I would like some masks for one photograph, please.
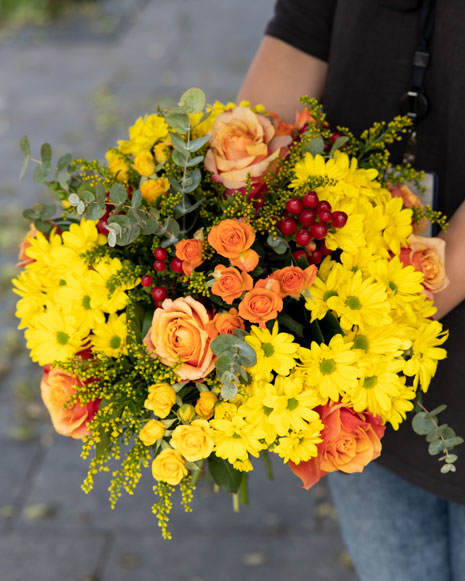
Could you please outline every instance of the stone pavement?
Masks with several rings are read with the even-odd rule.
[[[171,523],[174,541],[163,541],[150,510],[153,499],[151,475],[144,477],[133,497],[123,497],[114,512],[109,508],[106,475],[98,477],[95,491],[86,497],[79,488],[87,467],[79,457],[80,443],[54,435],[37,396],[40,372],[29,364],[25,350],[14,329],[14,298],[7,291],[16,246],[26,226],[19,217],[21,207],[49,195],[33,183],[30,171],[20,184],[17,179],[21,158],[17,145],[21,135],[28,135],[35,153],[43,141],[50,141],[57,155],[65,153],[101,158],[107,147],[126,135],[127,127],[137,116],[153,109],[154,104],[173,103],[188,86],[201,86],[209,99],[233,99],[272,10],[273,0],[153,0],[110,0],[101,3],[112,12],[111,25],[101,16],[90,22],[73,21],[40,30],[30,30],[0,42],[0,244],[2,250],[0,288],[2,346],[0,352],[0,581],[151,581],[168,578],[173,581],[230,581],[234,579],[280,581],[354,580],[324,483],[309,492],[299,488],[297,479],[283,465],[275,464],[276,480],[269,482],[259,464],[251,482],[251,506],[234,514],[229,494],[213,494],[211,484],[200,482],[192,513],[186,515],[176,502]]]

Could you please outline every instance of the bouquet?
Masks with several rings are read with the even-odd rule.
[[[83,490],[91,491],[94,476],[114,458],[122,461],[109,486],[112,507],[124,490],[132,494],[144,469],[151,469],[157,501],[153,507],[166,538],[171,493],[179,486],[187,510],[199,475],[207,469],[217,486],[245,501],[247,478],[253,469],[252,459],[277,454],[308,488],[330,471],[358,472],[379,455],[386,423],[396,429],[415,406],[414,429],[428,438],[431,454],[442,454],[442,471],[456,470],[451,448],[461,442],[451,428],[436,423],[442,407],[430,412],[422,406],[420,394],[427,390],[438,362],[447,355],[441,346],[448,334],[433,317],[435,310],[430,296],[447,284],[443,266],[444,242],[417,236],[429,219],[444,225],[444,217],[425,206],[405,183],[422,177],[410,167],[390,168],[387,146],[401,137],[410,120],[401,117],[375,125],[357,138],[346,128],[331,130],[321,106],[314,100],[302,98],[305,109],[290,126],[260,106],[215,103],[207,106],[201,89],[188,89],[176,107],[140,118],[129,130],[129,137],[108,150],[105,164],[63,155],[53,168],[51,145],[43,144],[33,178],[54,190],[59,204],[38,204],[23,213],[32,225],[20,248],[21,272],[13,282],[20,299],[16,308],[32,359],[44,368],[40,392],[57,432],[83,441],[83,457],[91,460]],[[23,175],[31,158],[29,141],[23,137]]]

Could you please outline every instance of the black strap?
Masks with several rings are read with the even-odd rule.
[[[400,109],[402,114],[407,116],[412,120],[413,124],[408,134],[407,144],[404,156],[404,163],[414,163],[416,154],[416,127],[427,115],[429,108],[429,102],[424,90],[424,81],[425,73],[430,61],[430,47],[434,26],[434,18],[435,0],[423,0],[420,16],[418,45],[413,55],[411,84],[410,89],[400,98]]]

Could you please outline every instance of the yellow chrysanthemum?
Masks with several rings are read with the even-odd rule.
[[[384,204],[384,213],[389,218],[388,223],[383,232],[383,237],[389,248],[394,254],[399,255],[401,246],[408,246],[408,239],[412,232],[412,209],[403,209],[403,202],[401,198],[392,198]]]
[[[262,434],[258,433],[256,429],[245,421],[242,417],[236,415],[231,419],[214,419],[209,422],[213,429],[212,437],[215,443],[214,451],[217,456],[224,459],[233,464],[239,461],[246,462],[249,458],[249,454],[256,457],[258,456],[260,451],[263,447],[259,440]]]
[[[272,451],[280,456],[286,464],[290,460],[296,464],[307,461],[318,455],[318,451],[317,444],[322,443],[321,433],[325,426],[320,419],[316,419],[310,422],[306,428],[297,432],[290,432],[288,436],[280,437],[278,445],[274,447]]]
[[[253,377],[266,377],[272,370],[281,375],[288,375],[290,371],[296,364],[295,359],[298,355],[299,344],[294,342],[294,336],[287,333],[279,333],[278,323],[275,322],[271,333],[267,328],[260,328],[256,326],[251,327],[250,335],[246,336],[245,340],[254,350],[257,357],[257,361],[256,365],[247,369]]]
[[[103,321],[93,327],[93,332],[90,338],[93,350],[101,352],[111,357],[115,357],[127,353],[126,342],[127,332],[126,317],[126,313],[119,315],[115,313],[110,313],[107,323]]]
[[[357,385],[359,372],[356,363],[360,355],[357,351],[351,349],[353,343],[345,341],[339,333],[333,337],[328,345],[312,342],[310,349],[301,349],[302,366],[310,384],[314,386],[319,395],[325,404],[330,399],[334,402],[338,401],[341,395],[349,391]]]
[[[243,417],[247,423],[253,426],[263,433],[263,438],[267,445],[273,444],[277,437],[276,426],[269,421],[269,415],[273,410],[265,405],[264,400],[266,395],[267,381],[259,381],[251,383],[252,394],[243,405],[242,404],[236,412]]]
[[[311,311],[311,321],[318,319],[322,319],[330,309],[328,305],[328,300],[334,296],[338,296],[339,292],[339,288],[345,284],[351,273],[340,264],[330,260],[323,261],[325,269],[321,274],[320,270],[313,284],[309,293],[310,297],[306,297],[306,308]],[[323,274],[323,278],[319,275]]]
[[[94,294],[94,289],[97,288],[100,281],[99,275],[95,271],[88,270],[83,277],[79,278],[73,277],[69,277],[64,285],[57,289],[54,296],[56,304],[64,311],[72,313],[77,307],[83,315],[83,323],[87,326],[89,330],[96,326],[104,324],[104,318],[99,300],[99,295]]]
[[[126,307],[128,299],[127,293],[125,291],[133,288],[138,284],[139,279],[128,280],[119,284],[111,294],[106,284],[110,278],[123,268],[120,260],[116,258],[105,258],[94,265],[94,269],[100,276],[99,282],[95,281],[93,288],[93,294],[100,307],[104,312],[111,313],[121,310]]]
[[[150,115],[146,115],[137,119],[134,125],[129,128],[129,140],[123,141],[118,141],[118,148],[125,154],[134,156],[144,151],[150,151],[157,142],[164,141],[168,136],[168,126],[163,116],[155,114]]]

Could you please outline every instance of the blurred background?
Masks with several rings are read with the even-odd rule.
[[[0,575],[1,581],[151,581],[168,578],[172,581],[284,580],[303,581],[322,580],[355,581],[355,576],[343,547],[324,481],[310,492],[298,488],[298,480],[287,468],[275,463],[275,481],[268,481],[258,463],[250,489],[251,506],[234,514],[229,494],[214,494],[210,482],[199,483],[193,513],[185,514],[175,501],[171,523],[173,541],[163,541],[150,508],[154,501],[151,474],[146,474],[133,497],[123,497],[114,512],[109,508],[106,474],[99,475],[95,491],[87,497],[80,488],[87,466],[80,458],[80,443],[55,435],[39,397],[40,369],[29,362],[22,335],[16,330],[15,303],[10,280],[16,273],[17,247],[29,226],[20,213],[35,201],[48,201],[52,195],[32,181],[32,169],[21,182],[17,181],[22,158],[18,144],[23,134],[30,138],[34,157],[39,155],[40,145],[47,140],[53,146],[55,159],[65,153],[101,160],[109,146],[126,137],[128,127],[139,116],[153,111],[156,105],[173,105],[185,89],[198,85],[207,93],[207,101],[233,100],[274,8],[272,0],[0,0],[0,299],[1,303],[0,394]]]

